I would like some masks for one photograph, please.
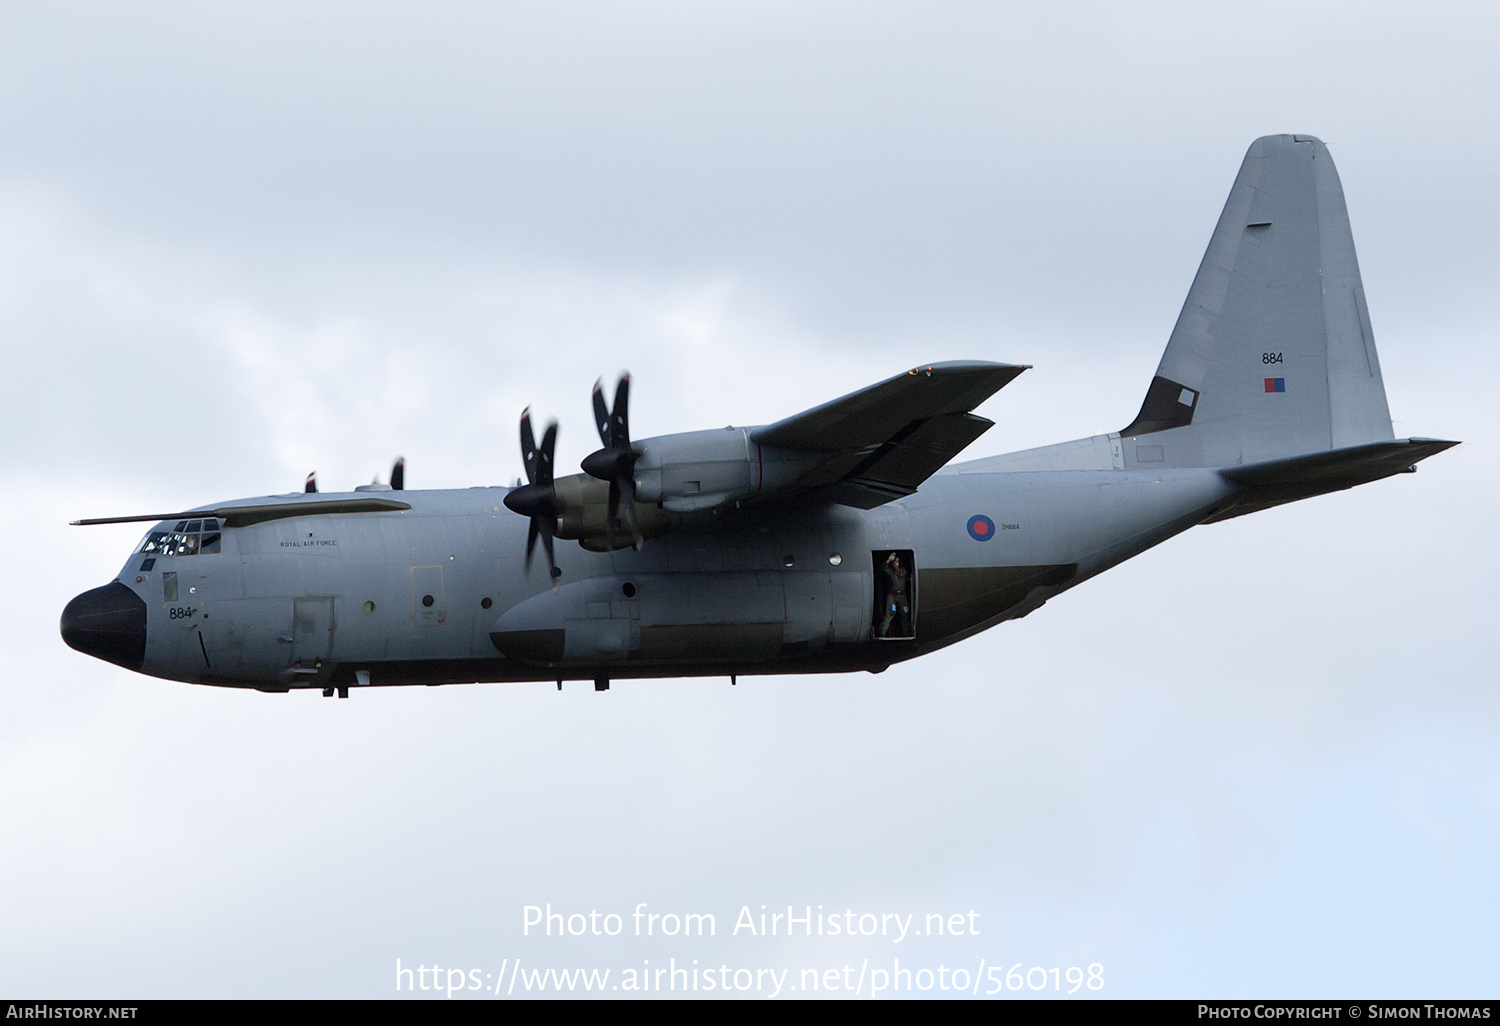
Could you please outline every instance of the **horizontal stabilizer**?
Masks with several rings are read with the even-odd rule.
[[[1414,464],[1460,443],[1456,441],[1419,438],[1386,441],[1219,470],[1221,475],[1234,482],[1249,485],[1284,485],[1347,480],[1347,487],[1415,469]]]
[[[1283,503],[1356,486],[1400,473],[1415,471],[1417,462],[1457,445],[1457,441],[1419,438],[1372,443],[1247,465],[1219,469],[1220,476],[1246,488],[1234,505],[1205,522],[1214,522]]]
[[[227,526],[240,527],[272,520],[314,515],[345,514],[410,510],[410,505],[404,502],[383,498],[362,497],[346,499],[320,499],[312,501],[293,500],[287,502],[232,506],[171,513],[88,519],[70,522],[74,527],[136,522],[155,522],[168,520],[216,517],[225,521]]]

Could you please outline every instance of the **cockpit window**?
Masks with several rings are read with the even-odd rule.
[[[188,556],[201,553],[215,554],[220,552],[221,535],[217,528],[218,520],[179,522],[177,530],[171,532],[155,531],[150,533],[139,549],[140,554],[158,556]],[[201,533],[184,531],[185,527],[201,528],[213,525],[213,530]]]

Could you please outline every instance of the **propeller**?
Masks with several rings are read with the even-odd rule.
[[[503,502],[511,511],[531,518],[526,547],[525,565],[528,573],[537,537],[541,536],[554,588],[560,575],[555,563],[553,538],[558,528],[558,504],[553,482],[553,461],[557,431],[557,421],[550,421],[545,429],[540,449],[536,445],[528,407],[523,413],[520,424],[521,449],[528,483],[517,487],[505,495]]]
[[[617,516],[629,528],[636,551],[642,547],[643,540],[635,514],[634,506],[636,493],[633,472],[638,455],[631,445],[628,422],[628,409],[630,378],[628,372],[621,375],[615,392],[612,410],[606,407],[602,389],[602,378],[595,384],[592,397],[596,423],[604,448],[593,452],[582,461],[581,467],[589,476],[610,482],[606,528],[610,546],[613,547],[612,526]]]
[[[390,479],[390,489],[395,490],[404,490],[404,474],[405,462],[404,457],[398,457],[392,469]],[[315,471],[308,474],[304,486],[304,493],[317,493],[318,490]],[[372,480],[371,484],[378,484],[378,473]]]

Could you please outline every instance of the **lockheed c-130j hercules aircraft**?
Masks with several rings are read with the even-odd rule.
[[[62,614],[61,633],[71,647],[135,671],[181,681],[276,691],[313,688],[343,697],[359,686],[591,679],[601,691],[615,678],[870,671],[932,651],[1034,610],[1052,597],[1186,529],[1403,473],[1456,442],[1394,436],[1339,179],[1325,145],[1308,135],[1262,137],[1250,147],[1137,418],[1117,432],[950,466],[949,461],[992,425],[971,411],[1027,368],[966,361],[925,365],[774,424],[631,439],[628,376],[608,404],[596,385],[593,408],[603,447],[582,461],[583,474],[554,477],[555,423],[536,442],[528,413],[520,421],[527,485],[406,491],[399,462],[390,485],[245,499],[166,514],[78,522],[157,521],[113,582],[75,597]]]

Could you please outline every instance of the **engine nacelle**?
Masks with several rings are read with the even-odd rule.
[[[583,474],[556,478],[554,487],[559,507],[557,538],[577,540],[584,549],[601,552],[630,546],[633,540],[630,532],[617,517],[613,524],[608,523],[608,500],[610,484]],[[635,503],[634,512],[643,537],[649,538],[660,532],[666,520],[655,501]]]
[[[640,504],[659,503],[665,512],[682,514],[711,509],[787,486],[820,462],[820,454],[768,448],[751,441],[748,429],[731,427],[722,429],[675,434],[645,440],[636,446],[640,454],[635,467],[635,478]]]
[[[670,517],[712,510],[792,484],[813,467],[821,465],[823,454],[765,447],[752,441],[746,428],[729,428],[656,437],[636,443],[637,458],[634,476],[638,496],[634,509],[643,538],[661,533]],[[554,485],[559,508],[557,538],[578,541],[583,548],[598,552],[624,548],[633,542],[628,530],[617,517],[613,524],[607,523],[609,483],[584,474],[556,478]]]

